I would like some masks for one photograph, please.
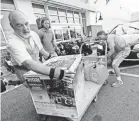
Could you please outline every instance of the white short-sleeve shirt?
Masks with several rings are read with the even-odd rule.
[[[12,35],[8,41],[7,45],[7,49],[11,55],[12,57],[12,61],[13,65],[22,65],[22,64],[25,60],[32,59],[31,55],[27,52],[26,47],[27,46],[31,46],[29,47],[33,48],[35,47],[35,43],[39,49],[40,51],[43,47],[42,44],[41,44],[39,36],[33,31],[31,31],[30,42],[26,42],[28,41],[24,39],[15,34]]]

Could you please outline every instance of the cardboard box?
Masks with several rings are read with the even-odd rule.
[[[83,65],[81,61],[82,58],[81,55],[72,55],[68,56],[61,56],[53,58],[45,62],[44,64],[47,66],[66,68],[71,71],[76,72],[75,77],[72,81],[65,81],[56,79],[50,80],[49,76],[39,74],[32,71],[27,72],[24,76],[29,87],[31,94],[32,99],[35,107],[38,114],[42,114],[49,115],[65,117],[74,118],[78,118],[79,110],[80,107],[83,99],[83,93],[85,81],[84,76],[84,72]]]

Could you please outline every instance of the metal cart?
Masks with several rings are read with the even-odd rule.
[[[104,42],[105,46],[105,54],[100,56],[96,53],[95,54],[96,50],[94,50],[93,54],[86,56],[82,56],[82,51],[83,45],[87,43],[93,47],[97,49],[96,44],[100,42],[94,41],[90,42],[87,42],[83,43],[80,49],[80,55],[62,56],[54,58],[53,58],[49,60],[44,63],[47,67],[47,65],[52,66],[54,63],[54,65],[58,65],[59,61],[56,60],[61,60],[65,58],[68,61],[74,58],[75,58],[70,67],[69,66],[69,70],[76,71],[75,78],[72,82],[63,82],[62,80],[58,80],[56,79],[52,80],[47,76],[35,73],[36,72],[29,71],[28,73],[24,74],[24,76],[29,87],[31,96],[37,113],[42,115],[43,116],[47,115],[52,116],[64,117],[65,118],[72,121],[80,121],[85,112],[91,103],[92,101],[96,101],[97,99],[97,95],[100,89],[104,83],[108,76],[107,69],[107,46],[106,42]],[[94,68],[92,65],[93,73],[94,71],[93,76],[95,76],[94,80],[95,82],[87,80],[86,82],[85,77],[85,69],[87,60],[88,62],[92,64],[93,62]],[[71,63],[71,61],[67,63]]]

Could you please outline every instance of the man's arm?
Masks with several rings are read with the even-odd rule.
[[[48,67],[39,62],[35,61],[31,59],[27,59],[29,60],[26,60],[21,64],[30,70],[32,70],[32,71],[46,75],[49,75],[50,71],[50,67]]]
[[[110,50],[109,51],[107,56],[108,56],[109,59],[112,55],[113,54],[115,53],[115,39],[114,41],[115,37],[116,36],[110,35],[109,35],[107,39],[108,46]]]
[[[107,56],[109,58],[113,55],[115,51],[114,47],[110,49]]]
[[[54,36],[52,32],[52,44],[56,51],[60,51],[58,47],[57,48],[56,39],[55,41]]]
[[[40,30],[36,33],[35,32],[31,33],[34,34],[35,38],[35,40],[34,38],[35,42],[39,49],[39,51],[41,54],[42,56],[43,54],[44,59],[47,59],[51,57],[51,56],[43,47],[42,43],[41,42],[42,37],[43,39],[43,35]]]
[[[28,69],[41,74],[49,76],[50,74],[51,68],[48,66],[46,66],[39,62],[38,62],[31,59],[27,59],[29,60],[25,60],[22,64],[27,68],[28,68]],[[66,80],[72,80],[74,77],[75,73],[73,72],[68,71],[64,70],[63,73],[63,78],[61,79]],[[53,75],[55,78],[59,78],[61,74],[62,73],[60,68],[55,68],[53,74]]]
[[[30,70],[34,71],[41,74],[47,75],[49,76],[51,68],[42,64],[43,63],[38,62],[33,60],[29,54],[24,46],[20,45],[22,43],[18,44],[21,46],[15,46],[15,42],[16,43],[19,41],[15,41],[13,44],[14,39],[12,42],[13,43],[7,43],[7,48],[11,55],[17,63],[19,66],[23,65]],[[74,73],[72,72],[64,71],[62,74],[63,80],[66,79],[70,79],[74,77]],[[54,71],[54,76],[55,78],[59,78],[59,77],[61,74],[61,70],[60,68],[56,68]]]

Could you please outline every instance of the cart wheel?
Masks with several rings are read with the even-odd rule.
[[[40,121],[47,121],[48,117],[47,115],[39,114]]]
[[[96,102],[98,98],[98,96],[96,95],[93,100],[93,102]]]
[[[106,79],[103,84],[104,85],[106,85],[108,82]]]

